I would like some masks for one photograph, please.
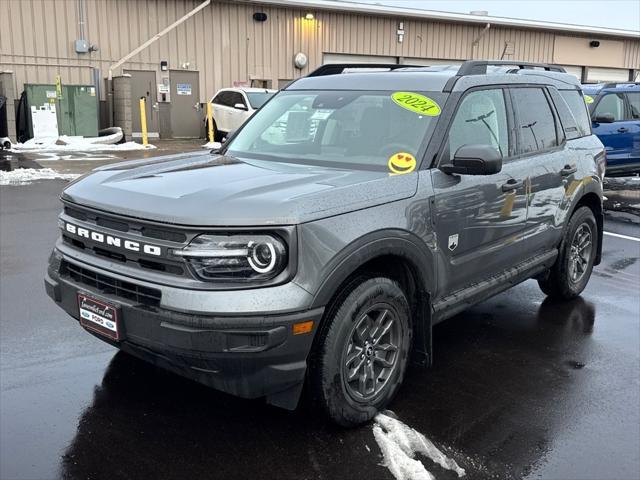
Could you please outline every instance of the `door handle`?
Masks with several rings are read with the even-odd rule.
[[[559,171],[562,176],[567,176],[572,174],[576,172],[577,170],[577,166],[575,165],[565,165],[563,169]]]
[[[621,127],[617,129],[617,132],[621,133],[625,133],[628,132],[628,128],[624,127]]]
[[[503,192],[508,192],[516,190],[524,185],[522,180],[509,179],[505,184],[503,184],[501,188]]]

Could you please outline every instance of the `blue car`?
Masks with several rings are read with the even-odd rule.
[[[610,176],[623,175],[631,175],[640,173],[640,83],[633,83],[610,83],[594,85],[583,85],[585,100],[588,105],[592,123],[593,133],[597,135],[606,148],[607,158],[607,165],[606,174]]]

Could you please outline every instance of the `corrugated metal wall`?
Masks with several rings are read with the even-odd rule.
[[[491,27],[475,46],[471,45],[484,26],[467,25],[404,19],[404,42],[398,43],[396,32],[400,19],[317,11],[314,20],[306,20],[302,10],[237,3],[226,3],[216,0],[213,4],[141,53],[123,67],[129,69],[158,70],[160,60],[168,60],[171,69],[186,63],[200,74],[202,101],[218,89],[235,81],[247,81],[252,78],[267,79],[276,87],[279,79],[294,79],[322,63],[322,52],[450,59],[500,58],[507,40],[513,45],[513,54],[504,58],[552,63],[555,33],[551,32]],[[88,54],[76,54],[72,43],[79,36],[78,0],[0,0],[0,70],[14,70],[18,92],[24,83],[51,83],[56,74],[61,74],[65,83],[92,83],[90,67],[100,68],[104,78],[109,66],[167,25],[199,4],[199,0],[86,0],[86,36],[89,42],[98,45],[100,51]],[[625,40],[625,68],[640,68],[640,40]],[[309,66],[300,72],[293,65],[293,56],[301,50],[309,57]],[[267,12],[268,20],[262,23],[252,21],[254,11]]]

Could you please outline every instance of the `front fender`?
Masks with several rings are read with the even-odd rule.
[[[320,277],[322,279],[318,289],[314,295],[311,307],[327,305],[336,292],[337,288],[360,267],[369,261],[382,256],[391,255],[407,260],[423,291],[428,294],[435,291],[435,262],[432,253],[423,240],[410,232],[398,229],[389,229],[387,230],[380,230],[363,236],[352,242],[338,253],[323,269]]]

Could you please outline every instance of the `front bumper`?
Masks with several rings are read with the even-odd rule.
[[[194,314],[170,309],[162,305],[144,305],[133,300],[114,295],[66,274],[64,265],[73,261],[55,249],[51,256],[45,283],[47,294],[72,317],[79,321],[78,293],[84,293],[119,307],[122,338],[118,343],[92,332],[99,338],[125,351],[161,367],[222,391],[245,398],[266,397],[269,403],[293,410],[297,404],[306,373],[306,360],[323,313],[324,308],[288,313],[271,313],[266,304],[261,314],[255,302],[250,313],[219,316],[215,311]],[[314,320],[312,332],[298,335],[293,335],[293,324]],[[183,289],[183,295],[189,297],[193,291]],[[251,296],[253,291],[245,291],[245,296]],[[112,272],[103,272],[111,276],[118,276]],[[81,265],[96,271],[94,266]]]

